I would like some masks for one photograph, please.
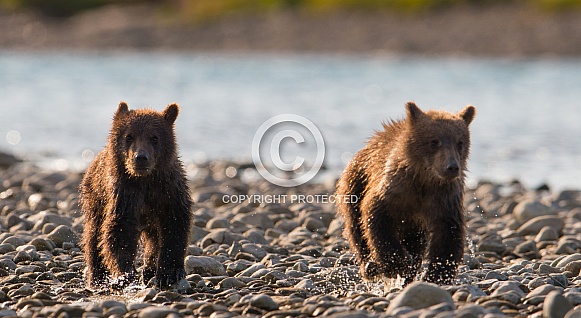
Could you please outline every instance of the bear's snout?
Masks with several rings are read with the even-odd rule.
[[[137,173],[138,174],[143,174],[147,173],[150,169],[151,163],[151,159],[150,155],[148,151],[144,149],[139,149],[134,153],[133,158],[133,163],[134,169]]]
[[[458,163],[456,160],[452,160],[446,165],[445,172],[446,176],[450,178],[454,178],[458,176],[459,176],[460,168]]]
[[[140,150],[135,155],[134,159],[137,166],[142,165],[143,165],[147,166],[149,161],[149,154],[146,152],[148,151]]]
[[[127,157],[126,164],[128,170],[132,175],[139,176],[144,176],[148,175],[151,171],[154,165],[154,159],[151,154],[151,152],[144,148],[140,147],[140,148],[130,150]]]

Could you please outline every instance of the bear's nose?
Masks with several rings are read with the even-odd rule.
[[[135,158],[136,162],[141,163],[146,163],[148,161],[148,157],[147,153],[143,152],[138,152],[135,156]]]
[[[450,162],[446,167],[446,172],[451,175],[457,175],[459,171],[459,166],[457,162]]]

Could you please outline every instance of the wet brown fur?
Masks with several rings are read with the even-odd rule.
[[[364,148],[357,153],[346,168],[337,184],[337,194],[343,196],[354,195],[358,197],[358,202],[348,203],[343,200],[337,200],[337,208],[345,223],[344,233],[347,238],[360,266],[360,272],[365,279],[375,279],[381,276],[395,278],[398,274],[408,283],[416,278],[424,258],[429,262],[423,280],[441,284],[451,284],[456,275],[457,265],[462,261],[465,232],[463,201],[464,187],[464,174],[470,146],[469,126],[475,114],[475,107],[468,106],[456,115],[441,111],[422,111],[411,101],[406,106],[407,118],[383,124],[383,130],[375,133]]]
[[[144,266],[142,272],[143,281],[147,283],[155,275],[157,287],[167,288],[185,276],[184,261],[191,220],[190,209],[191,201],[184,169],[178,157],[173,127],[179,111],[177,104],[168,105],[162,113],[147,109],[131,110],[122,101],[115,114],[107,145],[96,157],[87,170],[80,186],[80,201],[82,210],[85,215],[85,224],[82,242],[87,266],[87,284],[93,288],[110,286],[109,275],[114,279],[113,288],[122,287],[136,279],[134,263],[140,236],[144,246]]]

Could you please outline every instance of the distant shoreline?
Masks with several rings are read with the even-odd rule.
[[[33,51],[56,50],[109,50],[231,52],[318,53],[388,55],[409,55],[512,57],[581,57],[581,11],[563,12],[543,12],[524,6],[499,4],[487,7],[461,6],[415,14],[397,14],[393,12],[346,11],[332,12],[316,15],[296,12],[290,10],[261,15],[235,15],[211,22],[195,24],[177,23],[170,24],[161,18],[153,6],[146,5],[130,6],[109,6],[79,14],[67,19],[49,18],[33,12],[14,12],[0,11],[0,49]]]

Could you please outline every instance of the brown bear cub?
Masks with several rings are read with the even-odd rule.
[[[80,201],[85,220],[82,243],[87,265],[86,273],[88,285],[93,288],[102,287],[122,288],[137,279],[134,263],[138,249],[138,244],[141,236],[144,250],[144,265],[142,271],[142,280],[146,283],[155,276],[157,288],[169,288],[185,276],[184,263],[191,222],[190,206],[191,200],[184,169],[178,157],[175,136],[173,127],[179,111],[178,105],[170,104],[162,113],[147,109],[129,110],[126,103],[121,102],[115,114],[107,145],[96,157],[87,170],[80,186]],[[113,278],[110,286],[109,275]]]
[[[451,284],[455,277],[458,264],[462,261],[465,233],[465,225],[463,204],[464,186],[464,174],[470,146],[469,126],[475,115],[475,108],[469,105],[457,114],[434,110],[423,112],[412,102],[407,102],[407,118],[383,124],[384,131],[378,131],[354,157],[346,168],[337,184],[337,195],[343,196],[354,195],[359,199],[348,203],[343,200],[337,200],[337,207],[345,222],[344,232],[360,266],[360,273],[365,279],[390,278],[402,277],[406,285],[415,279],[420,269],[424,256],[429,263],[423,277],[425,281],[441,284]]]

